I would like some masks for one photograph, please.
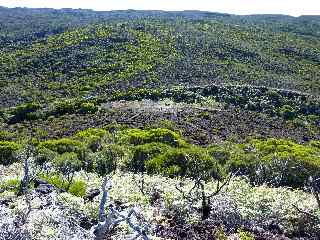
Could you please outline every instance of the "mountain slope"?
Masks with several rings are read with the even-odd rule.
[[[237,16],[194,11],[177,12],[147,11],[130,11],[97,12],[86,10],[67,10],[11,9],[1,8],[1,25],[0,80],[1,92],[0,101],[7,107],[36,99],[44,103],[60,97],[95,96],[105,96],[117,90],[125,91],[131,87],[159,88],[177,85],[192,86],[219,84],[253,85],[296,90],[318,95],[320,91],[320,41],[318,37],[320,26],[319,17],[305,16],[298,18],[278,15]],[[26,21],[21,19],[28,16]]]

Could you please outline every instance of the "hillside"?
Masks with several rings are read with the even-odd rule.
[[[36,98],[44,103],[50,99],[65,96],[107,96],[116,89],[124,91],[131,87],[142,87],[149,88],[178,85],[187,86],[196,86],[218,84],[227,84],[262,86],[294,90],[319,95],[319,83],[320,45],[319,41],[320,21],[317,17],[306,17],[295,18],[284,16],[251,16],[245,17],[193,12],[180,13],[125,11],[115,12],[71,11],[10,9],[3,8],[1,24],[1,83],[2,87],[1,100],[7,107]]]
[[[24,239],[235,239],[243,240],[261,239],[318,239],[320,230],[320,16],[251,15],[247,16],[197,11],[168,12],[128,10],[124,11],[96,12],[91,10],[7,8],[0,6],[0,240],[13,238]]]

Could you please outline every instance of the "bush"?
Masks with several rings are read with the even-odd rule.
[[[50,184],[54,185],[57,188],[61,190],[67,191],[71,194],[78,197],[82,197],[85,195],[87,187],[85,182],[78,180],[80,181],[72,181],[70,184],[67,182],[65,180],[61,175],[62,174],[54,174],[52,175],[41,175],[41,178],[45,180]]]
[[[239,239],[242,240],[255,240],[255,238],[253,234],[247,231],[240,229],[238,231]]]
[[[20,184],[22,182],[18,179],[10,179],[5,181],[1,183],[0,184],[0,190],[9,191],[16,193],[18,193],[20,189]]]
[[[73,153],[63,153],[62,155],[58,155],[53,161],[55,166],[59,173],[60,172],[64,176],[67,181],[67,188],[65,189],[69,190],[69,188],[72,182],[73,178],[75,172],[80,170],[82,165],[82,163],[78,158],[77,154]]]
[[[76,133],[76,136],[82,139],[90,138],[94,136],[96,136],[102,138],[107,132],[106,130],[102,129],[92,128],[88,128],[90,129],[83,130]]]
[[[42,167],[43,166],[47,163],[52,161],[57,155],[58,153],[46,148],[39,148],[37,151],[35,158],[35,162],[37,165]]]
[[[68,152],[79,152],[82,146],[82,143],[79,141],[68,138],[61,138],[63,139],[54,140],[50,140],[43,142],[42,142],[39,144],[38,149],[42,149],[45,148],[58,153],[61,154]]]
[[[76,112],[77,108],[77,102],[76,104],[75,100],[65,100],[63,101],[55,102],[53,108],[52,112],[54,115],[58,115],[71,114]]]
[[[162,143],[147,143],[149,144],[139,145],[134,147],[132,151],[132,158],[128,164],[129,171],[130,170],[134,172],[142,172],[142,173],[146,171],[145,166],[145,162],[160,154],[162,154],[166,152],[171,147],[167,145]]]
[[[86,186],[85,182],[81,181],[73,181],[71,184],[69,189],[68,192],[75,196],[79,197],[83,197],[85,195],[86,191]]]
[[[146,161],[146,169],[147,173],[154,174],[162,174],[171,177],[175,177],[177,176],[193,178],[193,179],[200,178],[204,180],[210,179],[211,177],[216,178],[220,178],[222,171],[221,167],[208,153],[205,149],[198,147],[192,146],[188,148],[172,148],[168,149],[165,153],[158,155],[151,159]]]
[[[12,163],[16,160],[16,156],[15,155],[17,150],[19,150],[19,145],[14,142],[8,141],[0,141],[0,164],[7,165],[11,164]]]
[[[102,151],[92,154],[91,158],[93,158],[94,166],[95,164],[95,172],[101,176],[104,176],[113,172],[117,169],[119,162],[120,158],[124,156],[125,155],[125,151],[123,147],[115,144],[111,144],[106,146],[105,147]]]
[[[131,129],[126,131],[124,137],[128,140],[130,144],[139,145],[148,143],[157,142],[164,143],[174,147],[186,145],[185,141],[180,137],[180,135],[172,131],[167,129],[158,128],[156,129],[145,130],[137,129]]]
[[[45,180],[50,184],[54,185],[56,188],[61,189],[66,191],[67,185],[67,184],[64,180],[62,176],[59,174],[53,174],[49,175],[40,175],[41,178]]]
[[[289,105],[285,105],[279,109],[280,113],[280,114],[284,119],[288,120],[292,120],[297,116],[297,112],[290,106]]]
[[[0,141],[9,141],[14,138],[15,134],[13,133],[8,131],[4,131],[0,130]]]
[[[107,131],[103,129],[100,129],[90,128],[85,130],[84,130],[77,133],[76,136],[80,138],[81,140],[85,141],[86,145],[94,152],[96,152],[101,146],[101,141],[103,137],[107,134]]]
[[[229,168],[232,172],[240,169],[240,173],[246,175],[256,184],[268,183],[276,186],[280,186],[303,187],[309,177],[318,175],[320,171],[320,151],[312,145],[301,145],[288,140],[272,139],[260,140],[253,140],[249,143],[240,145],[233,152],[229,164]]]
[[[89,114],[87,113],[93,114],[97,112],[98,110],[98,108],[95,103],[91,102],[85,102],[80,105],[80,109],[79,112],[85,114]]]
[[[230,150],[225,148],[225,146],[221,145],[212,145],[207,148],[209,154],[221,164],[224,165],[230,160],[231,156]]]
[[[33,120],[38,118],[42,116],[35,114],[36,111],[42,107],[37,103],[32,102],[32,103],[23,104],[18,106],[13,110],[12,109],[11,113],[13,116],[9,121],[9,123],[15,123],[20,122],[26,120]]]

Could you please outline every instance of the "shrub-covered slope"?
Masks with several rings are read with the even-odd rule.
[[[3,106],[11,106],[34,99],[47,102],[56,97],[95,96],[103,96],[111,93],[116,89],[125,90],[131,87],[143,86],[149,88],[177,85],[192,86],[228,83],[240,85],[246,84],[298,90],[317,95],[319,91],[320,42],[317,34],[320,28],[318,17],[307,16],[296,18],[275,15],[239,16],[199,12],[161,12],[135,11],[95,12],[87,10],[47,10],[11,9],[1,8],[1,25],[0,32],[1,40],[0,67],[1,101]]]

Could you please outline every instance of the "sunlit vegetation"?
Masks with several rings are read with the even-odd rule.
[[[297,18],[279,15],[261,15],[243,16],[195,11],[173,12],[151,11],[124,11],[96,12],[88,10],[8,9],[0,7],[0,239],[141,239],[238,239],[242,240],[265,239],[317,239],[320,235],[320,70],[320,20],[318,16],[302,16]]]

